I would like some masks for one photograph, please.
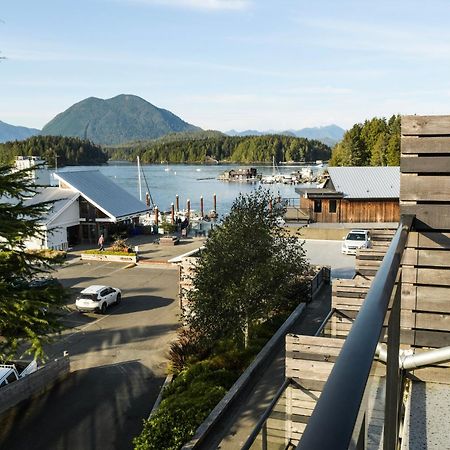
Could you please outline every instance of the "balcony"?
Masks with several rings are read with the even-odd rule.
[[[393,233],[387,232],[373,249],[357,251],[356,279],[333,282],[331,309],[313,336],[287,334],[284,361],[284,380],[273,379],[266,392],[273,392],[266,408],[258,414],[259,405],[239,416],[232,412],[223,415],[228,424],[216,422],[213,441],[198,436],[185,449],[215,448],[251,450],[339,450],[356,449],[415,450],[427,448],[450,449],[450,330],[450,116],[404,116],[402,120],[400,213],[401,219],[398,229]],[[244,440],[242,427],[236,432],[238,420],[247,421]],[[222,441],[219,446],[205,443]],[[249,395],[258,395],[256,387]],[[218,430],[226,437],[217,438]],[[230,424],[235,419],[234,430]]]

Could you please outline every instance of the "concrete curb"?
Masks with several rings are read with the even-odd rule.
[[[163,392],[167,385],[171,383],[173,378],[173,374],[169,374],[165,379],[157,398],[149,415],[148,418],[149,419],[156,413],[160,404],[162,400],[162,396]]]
[[[137,262],[137,266],[142,267],[152,268],[167,269],[174,269],[179,270],[178,266],[167,261],[157,260],[140,260]]]

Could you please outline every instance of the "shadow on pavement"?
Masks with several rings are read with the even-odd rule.
[[[147,417],[156,398],[163,380],[154,376],[150,370],[137,361],[129,361],[124,363],[108,365],[74,372],[47,392],[35,398],[22,403],[0,418],[0,448],[11,450],[98,450],[120,449],[126,450],[132,448],[132,438],[141,432],[142,419]]]

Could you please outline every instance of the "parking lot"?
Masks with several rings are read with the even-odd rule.
[[[178,323],[178,269],[162,265],[160,269],[144,264],[128,268],[122,263],[82,261],[73,254],[55,276],[73,293],[64,319],[65,331],[46,349],[50,358],[60,357],[65,350],[70,353],[72,373],[68,378],[46,393],[16,408],[0,421],[0,447],[11,449],[115,449],[132,448],[132,437],[140,432],[142,419],[148,415],[166,375],[169,344],[174,338]],[[354,257],[341,254],[341,241],[305,240],[306,257],[314,264],[331,266],[333,278],[351,278],[354,273]],[[74,305],[75,296],[83,289],[92,284],[108,285],[120,288],[124,297],[120,305],[109,307],[106,315],[78,313]],[[151,243],[141,246],[147,257],[163,260],[201,245],[201,241],[186,243],[179,247],[160,248]]]
[[[71,367],[75,372],[48,392],[16,408],[0,421],[0,447],[11,449],[132,449],[131,438],[140,432],[142,419],[147,416],[157,396],[166,373],[169,342],[173,340],[178,323],[178,270],[164,268],[158,269],[141,266],[126,269],[122,263],[84,262],[76,260],[57,272],[58,279],[75,294],[91,284],[111,285],[122,289],[123,297],[121,304],[108,309],[106,315],[82,314],[74,310],[73,304],[69,303],[69,311],[64,321],[67,328],[47,350],[51,358],[62,355],[62,351],[68,351],[71,357]]]

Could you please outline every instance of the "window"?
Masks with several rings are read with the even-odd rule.
[[[17,380],[16,376],[14,372],[10,373],[7,377],[7,382],[9,383],[13,383],[11,382],[17,381]]]
[[[322,201],[320,200],[314,200],[314,213],[321,213],[322,211]]]
[[[335,200],[329,200],[329,213],[336,213],[337,209],[337,201]]]

